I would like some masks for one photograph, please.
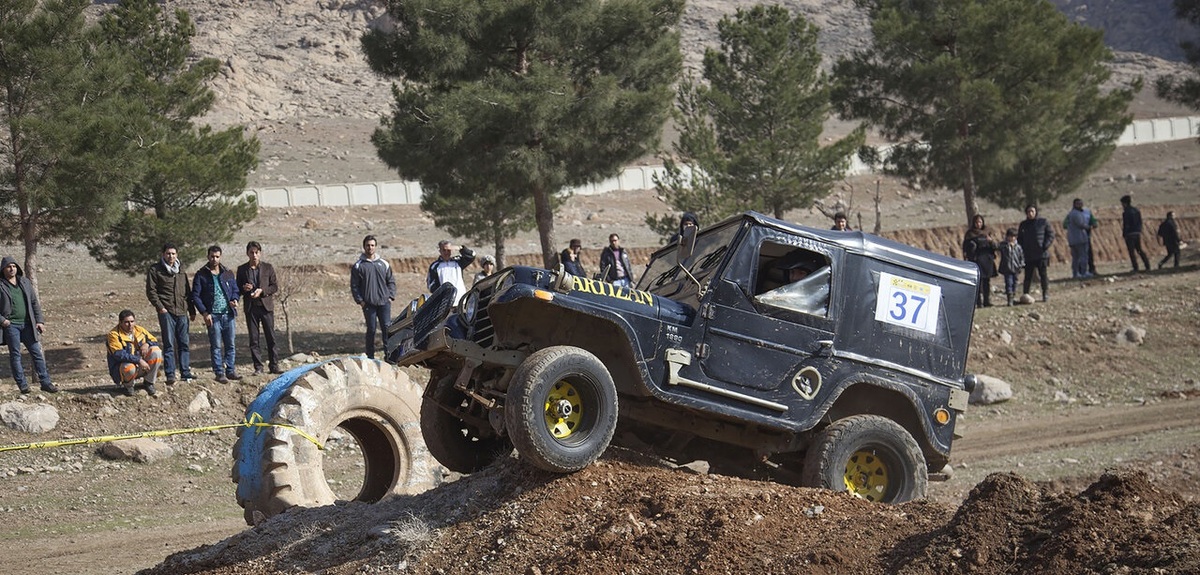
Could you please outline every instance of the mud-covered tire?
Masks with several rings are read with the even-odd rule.
[[[420,434],[418,412],[422,389],[394,366],[360,357],[334,359],[317,366],[290,371],[266,386],[247,410],[247,419],[291,426],[308,433],[323,445],[338,426],[358,442],[365,465],[362,486],[354,500],[374,502],[392,494],[420,493],[441,483],[442,471],[428,453]],[[240,427],[233,451],[232,479],[237,485],[237,501],[243,508],[247,523],[253,525],[297,505],[307,507],[333,504],[337,498],[325,479],[323,454],[313,442],[288,427]]]
[[[467,474],[477,472],[493,462],[510,454],[514,447],[507,438],[492,434],[486,436],[473,426],[466,423],[449,410],[453,409],[464,410],[469,408],[469,400],[464,393],[454,388],[454,375],[430,382],[429,396],[421,403],[420,420],[422,434],[431,455],[442,465],[452,471]],[[486,413],[471,414],[481,418],[486,417]]]
[[[508,433],[522,460],[544,470],[562,473],[578,471],[592,463],[607,449],[616,428],[618,409],[616,389],[610,373],[596,356],[582,349],[569,346],[556,346],[540,350],[530,355],[514,372],[505,407],[505,423]]]
[[[838,420],[823,430],[819,437],[808,449],[802,474],[802,485],[841,491],[849,491],[856,496],[876,502],[897,503],[925,497],[928,480],[927,466],[920,448],[907,430],[890,419],[872,415],[855,415]]]

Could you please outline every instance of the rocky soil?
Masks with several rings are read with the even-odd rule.
[[[1152,226],[1167,208],[1180,213],[1191,245],[1199,245],[1197,150],[1192,141],[1119,150],[1078,192],[1103,220],[1097,243],[1102,278],[1071,282],[1057,256],[1050,303],[978,311],[968,370],[1004,378],[1015,390],[1010,402],[971,408],[961,422],[950,481],[932,484],[928,501],[880,507],[836,494],[709,474],[702,461],[680,468],[617,449],[597,464],[568,477],[540,473],[511,460],[421,495],[369,505],[350,502],[324,508],[295,510],[247,529],[229,479],[234,429],[267,378],[253,377],[223,385],[207,378],[131,398],[116,396],[104,368],[103,336],[124,307],[153,323],[140,280],[103,270],[77,245],[42,250],[37,271],[49,329],[44,344],[60,394],[18,397],[5,365],[0,370],[0,415],[8,404],[51,407],[59,418],[51,430],[31,434],[0,426],[0,445],[176,429],[219,428],[152,439],[173,454],[141,461],[103,457],[97,444],[0,452],[0,531],[8,544],[0,559],[2,573],[338,573],[894,573],[1200,573],[1200,422],[1196,417],[1200,385],[1200,254],[1191,248],[1180,270],[1130,275],[1113,226],[1117,196],[1131,192]],[[382,24],[376,1],[178,1],[197,18],[199,51],[225,61],[213,123],[243,123],[264,142],[262,161],[251,185],[393,179],[365,140],[386,108],[388,82],[369,74],[356,48],[362,27]],[[401,294],[419,293],[422,268],[442,234],[414,206],[264,210],[232,243],[260,239],[297,294],[278,328],[291,366],[308,359],[356,353],[363,321],[346,294],[345,275],[363,234],[376,233],[399,272]],[[1121,77],[1167,71],[1178,27],[1144,15],[1169,11],[1169,1],[1063,3],[1078,20],[1111,22],[1108,41],[1120,50]],[[955,254],[964,217],[960,199],[951,192],[911,189],[881,181],[880,231],[901,241],[943,253]],[[555,223],[561,238],[584,237],[588,263],[609,231],[617,231],[643,258],[658,242],[642,225],[644,214],[667,209],[646,191],[570,198]],[[865,36],[849,2],[802,1],[785,2],[823,25],[822,47],[829,53],[853,49]],[[749,2],[691,2],[682,33],[693,66],[719,17]],[[874,179],[851,179],[827,201],[863,214],[854,227],[874,229]],[[1139,118],[1189,114],[1143,93],[1134,109]],[[537,237],[526,232],[508,244],[512,262],[533,263]],[[205,330],[192,326],[193,363],[203,375],[209,363]],[[985,205],[990,224],[999,227],[1018,221],[1019,213]],[[355,446],[333,440],[328,457],[355,462]],[[825,226],[825,215],[816,210],[787,214],[797,222]],[[352,473],[330,484],[348,499],[355,493]],[[1057,220],[1070,204],[1065,197],[1042,211]],[[238,333],[239,367],[248,372],[244,332]]]

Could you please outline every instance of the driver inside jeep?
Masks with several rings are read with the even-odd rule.
[[[768,305],[799,312],[823,317],[827,316],[830,285],[830,269],[822,257],[814,253],[802,251],[795,251],[777,259],[770,264],[769,272],[757,291],[762,291],[756,297],[757,301]]]

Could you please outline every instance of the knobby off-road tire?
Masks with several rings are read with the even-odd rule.
[[[569,346],[556,346],[540,350],[530,355],[515,371],[508,393],[505,414],[506,429],[522,460],[542,469],[562,473],[578,471],[595,461],[609,445],[616,427],[618,411],[617,395],[611,375],[598,358],[584,350]]]
[[[872,415],[855,415],[838,420],[825,429],[814,444],[809,447],[802,474],[802,485],[849,492],[874,502],[897,503],[925,497],[928,480],[927,464],[919,447],[908,431],[890,419]]]
[[[495,461],[510,454],[514,447],[508,439],[492,434],[482,435],[490,430],[480,430],[466,423],[449,410],[466,410],[471,402],[464,393],[454,388],[455,376],[451,375],[436,381],[431,380],[431,396],[422,402],[420,410],[420,422],[422,434],[429,451],[438,462],[451,471],[468,474],[478,471]],[[478,405],[480,412],[470,414],[486,420],[487,413]]]
[[[423,390],[394,366],[360,357],[334,359],[302,373],[289,372],[267,385],[247,411],[247,419],[257,411],[264,421],[295,426],[324,444],[336,427],[353,436],[360,446],[365,465],[362,487],[354,500],[373,502],[392,494],[419,493],[440,484],[442,471],[431,458],[421,437],[417,412]],[[237,485],[237,500],[251,526],[295,506],[311,507],[332,504],[337,498],[326,481],[322,453],[315,444],[292,429],[278,427],[240,428],[233,452],[235,460],[231,477]]]

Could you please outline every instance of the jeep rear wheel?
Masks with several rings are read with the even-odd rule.
[[[921,450],[908,431],[892,420],[872,415],[856,415],[836,421],[824,430],[814,444],[809,447],[802,474],[802,485],[849,492],[857,496],[874,502],[897,503],[925,497],[928,479],[927,467]]]
[[[420,410],[421,431],[430,453],[448,470],[467,474],[479,471],[494,461],[511,453],[514,447],[507,439],[492,434],[485,436],[477,427],[467,424],[457,414],[472,415],[486,419],[488,413],[479,406],[474,406],[482,413],[467,413],[472,407],[470,399],[462,392],[454,388],[454,376],[450,375],[429,383],[433,388],[432,395],[423,401]]]
[[[562,473],[578,471],[595,461],[607,448],[615,431],[618,411],[616,390],[611,375],[599,359],[585,350],[568,346],[557,346],[540,350],[529,356],[515,371],[509,391],[505,411],[506,429],[522,459],[544,470]]]
[[[240,427],[233,451],[232,479],[237,485],[236,495],[247,523],[253,525],[295,506],[311,507],[331,504],[340,499],[375,502],[390,494],[420,493],[440,483],[442,470],[430,456],[421,437],[416,412],[422,389],[410,381],[406,374],[388,364],[359,357],[332,360],[305,371],[292,370],[268,384],[247,409],[247,420],[261,420],[286,427]],[[355,492],[337,493],[330,487],[331,473],[344,474],[329,458],[333,457],[296,430],[300,430],[325,446],[337,432],[352,439],[361,453],[361,477]]]

